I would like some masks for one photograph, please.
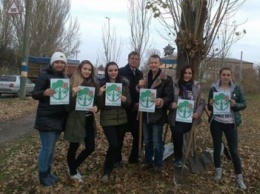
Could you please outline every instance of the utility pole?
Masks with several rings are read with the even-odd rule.
[[[242,61],[243,55],[243,51],[241,51],[240,65],[239,79],[239,83],[241,84],[242,80]]]
[[[26,84],[28,69],[28,62],[30,42],[30,24],[32,13],[32,0],[26,0],[26,9],[25,22],[24,29],[23,46],[22,61],[21,70],[20,89],[20,99],[24,100],[25,98],[26,100]]]

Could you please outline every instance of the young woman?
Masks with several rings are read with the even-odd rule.
[[[232,73],[230,68],[225,67],[220,70],[219,77],[220,75],[220,79],[213,83],[211,88],[209,92],[208,101],[208,110],[212,111],[209,118],[211,134],[213,139],[214,151],[215,174],[214,179],[216,182],[222,178],[222,169],[221,160],[220,156],[221,152],[222,134],[224,133],[227,141],[233,164],[236,176],[236,181],[240,189],[245,189],[247,188],[243,180],[241,164],[240,158],[238,152],[238,133],[237,128],[241,123],[241,116],[239,112],[240,110],[244,110],[246,107],[246,103],[244,95],[239,86],[236,85],[232,80]],[[214,114],[213,109],[214,102],[213,95],[214,92],[221,92],[230,94],[230,114]]]
[[[105,159],[103,176],[102,180],[105,182],[107,181],[116,163],[121,162],[122,157],[121,156],[121,152],[125,131],[125,124],[127,123],[127,119],[126,108],[130,107],[131,100],[130,93],[126,82],[119,76],[118,71],[119,73],[118,65],[114,62],[110,62],[106,65],[105,72],[105,77],[104,81],[101,86],[98,99],[98,105],[101,111],[100,114],[100,123],[103,129],[109,145]],[[105,84],[106,82],[113,83],[122,83],[123,86],[122,91],[121,102],[121,106],[105,106],[105,89],[106,91]]]
[[[175,155],[174,166],[177,167],[182,167],[183,163],[182,160],[183,152],[182,154],[183,144],[183,135],[191,130],[192,123],[188,123],[176,121],[176,115],[178,98],[179,99],[194,100],[194,111],[192,116],[193,122],[197,122],[194,124],[197,125],[201,122],[200,118],[204,111],[205,105],[205,101],[202,94],[202,90],[200,84],[194,80],[194,72],[191,66],[187,65],[182,68],[180,74],[180,79],[174,82],[173,86],[174,88],[174,101],[170,104],[169,122],[171,129],[173,138],[174,148],[174,157]]]
[[[77,93],[81,90],[79,86],[95,87],[95,93],[99,92],[98,91],[98,86],[94,79],[94,68],[91,62],[87,60],[83,60],[79,65],[76,70],[73,74],[71,78],[71,93],[70,104],[66,108],[69,113],[66,125],[64,136],[65,139],[70,142],[68,152],[67,154],[68,172],[71,179],[76,181],[83,182],[82,178],[80,174],[77,169],[86,158],[94,151],[95,147],[95,120],[94,115],[98,110],[94,100],[94,106],[88,110],[84,111],[79,111],[75,110],[76,100]],[[83,150],[76,157],[76,153],[81,143],[85,143],[85,149]]]
[[[64,129],[67,116],[64,105],[50,105],[50,98],[55,92],[50,86],[50,80],[53,78],[68,78],[64,73],[67,61],[66,56],[61,52],[54,52],[51,58],[50,62],[50,66],[41,73],[38,78],[34,89],[32,93],[32,98],[39,101],[36,117],[35,127],[39,132],[41,143],[41,147],[39,155],[38,164],[39,175],[40,183],[45,186],[50,186],[56,183],[58,179],[58,177],[51,173],[51,167],[56,143],[61,133]]]

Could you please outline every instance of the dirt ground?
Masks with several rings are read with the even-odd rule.
[[[9,97],[1,97],[0,100],[0,147],[1,147],[6,143],[11,141],[17,138],[22,137],[27,135],[34,130],[33,127],[34,126],[35,114],[37,105],[37,101],[33,100],[31,97],[27,97],[26,100],[20,100],[19,98]]]
[[[35,113],[30,113],[24,117],[17,119],[13,120],[9,120],[0,122],[0,147],[4,146],[5,143],[15,140],[17,138],[26,136],[34,130],[33,125],[34,127]]]

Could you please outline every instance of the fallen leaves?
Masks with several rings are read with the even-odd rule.
[[[94,194],[103,193],[114,193],[116,194],[125,193],[133,194],[168,193],[243,193],[236,186],[232,163],[224,157],[222,158],[224,171],[223,180],[216,183],[211,179],[214,172],[214,166],[209,166],[205,172],[201,174],[188,174],[188,184],[184,184],[176,187],[173,182],[174,169],[172,163],[172,156],[165,160],[163,169],[161,173],[140,170],[138,165],[127,163],[131,145],[131,136],[128,132],[125,138],[122,154],[124,164],[122,168],[116,168],[112,173],[111,177],[107,183],[101,182],[104,160],[108,144],[103,133],[103,130],[99,127],[97,131],[96,145],[96,149],[79,168],[84,180],[84,184],[79,184],[71,181],[67,175],[67,164],[66,159],[68,144],[61,136],[56,146],[55,155],[52,169],[60,178],[59,182],[53,187],[44,187],[39,184],[37,169],[38,151],[39,153],[40,145],[37,132],[34,132],[26,138],[22,138],[18,141],[9,143],[4,149],[0,149],[0,192],[7,193],[86,193]],[[259,134],[260,122],[255,122],[260,115],[258,101],[251,100],[248,104],[248,108],[242,112],[243,116],[243,124],[239,129],[239,148],[243,169],[244,179],[249,189],[244,193],[260,193],[260,180],[259,176],[260,168],[260,147]],[[204,150],[212,147],[212,142],[206,117],[203,117],[204,121],[197,132],[197,150]],[[13,103],[18,110],[21,106],[25,111],[24,102],[16,102],[12,101],[7,103]],[[27,106],[30,106],[31,111],[35,111],[36,103],[27,101]],[[17,114],[5,113],[9,115],[8,119],[12,118],[11,114],[17,118]],[[83,144],[79,149],[83,149]],[[20,112],[20,116],[24,114]]]
[[[24,100],[20,100],[19,98],[14,98],[10,97],[12,98],[1,98],[0,101],[0,122],[3,121],[14,119],[21,117],[31,112],[35,112],[37,107],[38,102],[34,100],[30,97],[28,97]]]

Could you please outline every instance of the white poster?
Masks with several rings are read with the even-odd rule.
[[[84,111],[89,111],[89,109],[93,107],[94,100],[95,94],[95,87],[90,87],[80,86],[80,90],[78,93],[77,91],[76,104],[75,110]]]
[[[50,104],[52,105],[56,105],[69,104],[69,83],[70,83],[69,79],[51,79],[51,84],[50,82],[51,90],[52,88],[55,92],[55,94],[54,95],[50,97]]]
[[[224,93],[226,92],[214,92],[213,95],[214,102],[213,105],[213,113],[214,115],[218,114],[219,115],[223,115],[230,114],[230,92]]]
[[[106,83],[106,88],[105,105],[108,106],[121,106],[122,87],[122,84],[120,83]]]
[[[156,90],[154,89],[140,89],[139,102],[139,111],[144,112],[155,112],[155,102],[154,102],[156,98]]]
[[[188,123],[192,123],[192,118],[194,110],[194,102],[193,100],[179,99],[178,98],[176,117],[176,121]]]

